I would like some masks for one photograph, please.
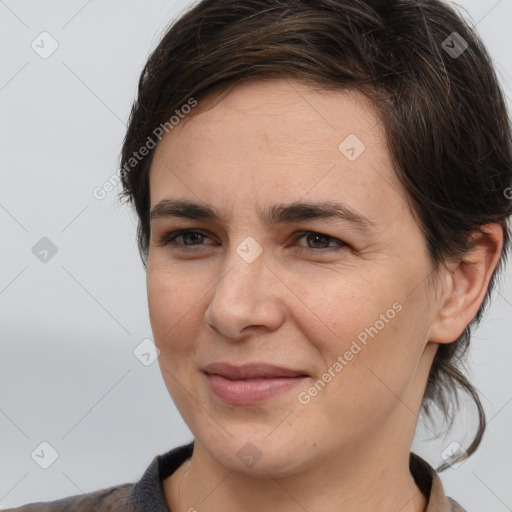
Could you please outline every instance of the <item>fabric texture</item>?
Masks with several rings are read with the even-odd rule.
[[[162,486],[162,481],[169,476],[184,462],[192,456],[194,442],[173,449],[166,453],[155,457],[138,482],[131,484],[125,484],[108,488],[83,495],[77,495],[49,502],[41,502],[28,504],[20,507],[5,510],[2,512],[61,512],[69,510],[79,512],[91,511],[100,512],[171,512],[167,506]],[[411,452],[410,457],[410,471],[417,485],[427,498],[428,504],[426,512],[467,512],[458,503],[446,496],[440,479],[437,473],[427,462],[417,455]]]

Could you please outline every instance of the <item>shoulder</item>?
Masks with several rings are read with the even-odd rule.
[[[147,468],[139,481],[135,483],[129,483],[110,487],[90,493],[72,496],[49,502],[30,503],[19,507],[0,511],[1,512],[62,512],[70,510],[77,512],[94,510],[98,512],[131,512],[135,511],[154,512],[169,512],[166,503],[162,487],[162,480],[171,475],[186,459],[190,458],[193,450],[194,442],[185,445],[179,446],[166,453],[154,457],[151,463]]]
[[[124,484],[85,494],[72,496],[49,502],[42,502],[32,503],[12,509],[5,510],[2,512],[53,512],[66,511],[71,509],[76,512],[92,510],[94,506],[103,511],[118,511],[129,510],[128,505],[130,496],[134,486],[133,484]]]

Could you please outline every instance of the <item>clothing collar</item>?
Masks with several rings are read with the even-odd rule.
[[[145,472],[140,481],[135,484],[132,491],[132,498],[135,504],[144,512],[170,512],[167,506],[163,490],[162,481],[179,468],[187,459],[192,457],[194,442],[173,449],[166,453],[155,457]],[[417,485],[426,498],[428,503],[425,512],[467,512],[451,498],[446,497],[440,478],[434,468],[422,458],[412,452],[410,452],[410,471]]]

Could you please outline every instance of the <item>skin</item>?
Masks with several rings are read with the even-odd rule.
[[[439,344],[454,341],[475,314],[484,297],[490,275],[497,264],[502,242],[501,228],[491,224],[464,261],[450,262],[435,275],[428,259],[425,242],[394,173],[381,123],[368,99],[358,92],[320,91],[296,80],[252,80],[238,86],[210,110],[189,116],[165,136],[157,148],[150,174],[151,209],[167,198],[207,203],[225,213],[224,223],[164,216],[152,218],[147,273],[149,313],[163,378],[171,396],[195,440],[194,456],[163,482],[165,498],[171,511],[228,512],[248,511],[371,512],[379,511],[423,512],[427,503],[409,472],[409,454],[430,367]],[[258,361],[301,370],[311,376],[298,386],[256,405],[231,406],[212,394],[201,368],[218,360],[241,364]],[[259,219],[258,212],[280,202],[340,201],[375,224],[367,233],[343,219],[318,219],[268,226]],[[354,357],[305,405],[298,400],[349,348],[361,333],[397,303],[402,307]],[[352,162],[337,147],[351,133],[365,143],[366,150]],[[237,252],[237,246],[250,235],[264,251],[249,264]],[[249,468],[236,455],[250,441],[262,457]],[[165,235],[180,229],[196,230],[204,235],[178,237],[174,244],[162,245]],[[302,230],[323,234],[320,238],[296,235]],[[210,106],[217,95],[213,93],[199,105]]]

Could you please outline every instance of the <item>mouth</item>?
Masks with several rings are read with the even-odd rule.
[[[263,363],[253,363],[239,366],[228,363],[213,363],[203,368],[204,372],[211,375],[218,375],[232,380],[255,379],[287,378],[306,377],[308,376],[305,371],[291,369]]]
[[[240,366],[236,366],[229,363],[215,363],[207,366],[203,369],[209,384],[211,391],[225,402],[232,405],[248,405],[257,403],[288,391],[309,377],[304,371],[297,370],[260,363]]]

